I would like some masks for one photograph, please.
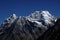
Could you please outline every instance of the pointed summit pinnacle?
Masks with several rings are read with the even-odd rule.
[[[11,18],[16,19],[17,17],[14,13],[13,15],[12,13]]]

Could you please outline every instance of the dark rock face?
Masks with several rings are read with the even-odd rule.
[[[42,36],[37,39],[39,40],[60,40],[60,19],[58,19],[54,26],[48,29]]]

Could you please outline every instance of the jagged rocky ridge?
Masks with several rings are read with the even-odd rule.
[[[36,11],[30,15],[25,17],[23,16],[19,16],[19,17],[14,14],[12,15],[3,22],[0,28],[0,40],[36,40],[41,36],[50,28],[54,26],[56,21],[57,21],[57,18],[56,18],[49,13],[48,11],[44,11],[40,12],[41,11]]]

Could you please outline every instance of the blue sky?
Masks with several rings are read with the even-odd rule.
[[[60,17],[60,0],[0,0],[0,23],[2,23],[4,19],[8,18],[8,17],[14,13],[18,16],[26,16],[30,14],[32,12],[36,11],[47,10],[53,15],[57,17]]]

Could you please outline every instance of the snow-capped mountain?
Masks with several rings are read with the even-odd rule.
[[[54,25],[57,20],[57,18],[56,18],[49,13],[48,11],[44,11],[40,12],[41,11],[36,11],[30,15],[25,17],[26,16],[19,16],[19,17],[14,14],[12,15],[3,22],[0,28],[0,36],[1,34],[0,39],[3,40],[35,40],[43,34],[46,30]]]
[[[29,21],[35,22],[39,24],[44,24],[45,26],[49,26],[52,25],[50,26],[54,25],[54,21],[55,23],[57,19],[53,16],[47,11],[41,11],[43,12],[37,11],[36,11],[27,17]]]

